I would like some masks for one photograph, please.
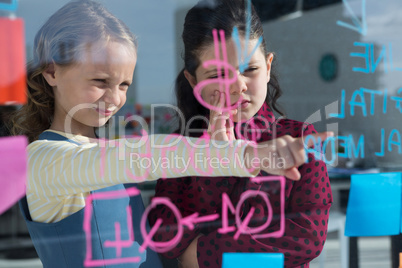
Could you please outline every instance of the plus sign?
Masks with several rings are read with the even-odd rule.
[[[127,240],[121,240],[121,229],[120,224],[119,222],[115,222],[115,239],[114,241],[110,241],[108,240],[104,242],[104,246],[107,247],[115,247],[116,249],[116,257],[121,257],[122,252],[122,248],[127,248],[132,246],[134,240],[134,236],[132,228],[132,211],[130,206],[127,206],[126,210],[127,214],[127,227],[129,234],[129,239]]]

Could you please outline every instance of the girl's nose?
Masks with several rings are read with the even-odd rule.
[[[119,106],[121,100],[120,97],[119,92],[119,88],[108,88],[105,93],[104,98],[104,102],[108,104],[112,104],[116,106]]]
[[[230,90],[230,94],[234,95],[243,93],[244,92],[247,90],[247,86],[243,76],[241,74],[237,74],[237,80],[231,85]]]

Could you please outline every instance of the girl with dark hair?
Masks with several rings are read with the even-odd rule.
[[[313,126],[281,117],[275,118],[273,110],[282,115],[276,102],[281,93],[277,80],[272,71],[273,54],[267,52],[261,23],[254,9],[248,15],[245,0],[218,0],[212,1],[202,0],[186,14],[182,37],[184,42],[184,68],[176,79],[176,94],[178,106],[183,113],[186,124],[190,124],[192,129],[198,129],[198,133],[189,132],[189,136],[200,136],[200,129],[204,129],[213,139],[228,140],[253,136],[257,138],[257,142],[272,140],[276,137],[291,139],[305,136],[315,132]],[[168,258],[177,258],[181,267],[221,267],[223,252],[280,252],[285,254],[285,267],[309,267],[309,262],[320,254],[326,238],[329,210],[333,200],[325,163],[314,159],[312,155],[308,155],[309,161],[298,168],[301,177],[300,181],[286,180],[285,193],[285,212],[284,233],[282,237],[260,238],[257,234],[268,234],[281,230],[281,212],[280,185],[276,182],[254,182],[250,179],[231,177],[223,177],[219,180],[202,177],[185,177],[172,180],[159,180],[156,189],[156,197],[169,197],[181,211],[183,218],[197,212],[200,217],[217,213],[221,215],[220,220],[214,223],[195,225],[194,231],[186,229],[181,240],[174,249],[163,254]],[[245,200],[240,210],[242,221],[252,209],[253,216],[249,226],[255,227],[263,225],[273,213],[272,221],[266,229],[256,234],[242,234],[234,240],[234,232],[226,233],[221,231],[223,215],[222,194],[227,195],[235,206],[239,202],[242,193],[248,190],[253,190],[267,194],[273,210],[271,215],[261,196]],[[175,220],[170,211],[163,207],[156,207],[149,219],[152,224],[159,218],[163,220],[163,225],[153,238],[158,241],[169,241],[175,234],[175,230],[170,226],[175,225]],[[218,48],[214,39],[213,29],[223,30],[225,35]],[[243,54],[252,55],[245,71],[239,71]],[[217,67],[216,59],[230,64],[236,70],[227,72],[225,67]],[[235,77],[227,89],[218,82]],[[233,226],[236,218],[229,210],[229,221]],[[196,98],[197,91],[201,90],[200,96],[203,106]],[[239,55],[239,44],[246,53]],[[233,34],[234,28],[238,33],[239,39]],[[266,172],[261,172],[258,176],[267,176]],[[252,53],[254,47],[259,44],[259,48]],[[202,117],[209,119],[203,120],[193,120]],[[246,28],[248,16],[250,28]],[[200,89],[201,82],[205,86]]]
[[[33,61],[28,65],[28,102],[13,118],[12,134],[28,136],[30,143],[28,147],[28,172],[26,196],[20,203],[35,247],[44,267],[82,267],[86,266],[119,267],[160,267],[159,257],[152,250],[140,251],[140,246],[143,242],[140,223],[144,208],[140,195],[128,196],[123,184],[147,180],[155,180],[165,175],[163,168],[153,168],[151,173],[148,167],[132,161],[131,155],[136,155],[155,163],[167,155],[160,145],[168,146],[167,135],[155,135],[144,139],[152,139],[157,148],[147,148],[142,138],[130,138],[113,141],[97,140],[95,129],[102,126],[125,104],[127,90],[132,81],[137,57],[137,40],[125,24],[96,1],[82,0],[69,2],[49,18],[35,36]],[[254,149],[246,141],[220,142],[221,148],[215,148],[207,142],[201,141],[201,148],[193,152],[207,157],[206,148],[214,156],[228,153],[230,157],[238,157],[241,163],[245,163],[245,155],[254,154]],[[264,170],[281,174],[291,173],[302,163],[303,151],[290,149],[292,155],[296,155],[297,161],[276,170],[269,168]],[[229,162],[224,175],[248,176],[257,175],[250,172],[249,165],[239,168]],[[187,143],[195,144],[197,139],[187,138],[176,143],[180,156],[191,160],[193,156],[187,148]],[[191,166],[181,174],[169,174],[170,177],[201,175],[195,167]],[[104,196],[109,193],[125,195],[118,198],[97,199],[90,203],[88,196]],[[273,150],[268,147],[259,149],[257,153],[263,155]],[[221,171],[213,170],[211,176],[221,176]],[[174,160],[172,156],[168,164],[172,167]],[[261,166],[257,166],[254,172],[259,172]]]

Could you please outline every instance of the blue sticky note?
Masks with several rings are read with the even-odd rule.
[[[281,253],[223,253],[222,268],[239,268],[250,267],[257,268],[261,267],[278,268],[284,268],[284,255]]]
[[[0,10],[16,11],[18,6],[17,4],[17,0],[0,0]]]
[[[401,209],[402,193],[401,195],[402,178],[401,173],[378,173],[376,174],[360,174],[352,175],[351,180],[351,185],[347,210],[345,232],[345,236],[381,236],[396,235],[400,234],[401,228]]]

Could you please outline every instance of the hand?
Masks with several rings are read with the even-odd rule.
[[[245,151],[245,156],[249,155],[248,159],[253,159],[256,161],[251,163],[248,160],[245,165],[250,169],[260,168],[270,174],[281,175],[293,180],[299,180],[301,175],[297,168],[301,165],[305,163],[305,150],[303,137],[299,138],[294,138],[286,134],[285,136],[265,142],[260,143],[255,148],[252,146],[248,146]],[[321,133],[311,134],[316,140],[320,137],[322,142],[329,137],[333,136],[333,132],[323,132]],[[309,148],[313,146],[314,142],[311,138],[307,145]]]
[[[225,93],[216,90],[210,99],[210,104],[218,109],[218,111],[210,110],[208,133],[211,139],[216,140],[230,141],[235,139],[234,132],[234,127],[233,122],[231,119],[231,115],[235,115],[237,113],[237,109],[230,111],[222,112],[222,110],[225,106]]]
[[[197,250],[198,238],[204,235],[200,234],[194,239],[183,253],[182,255],[178,257],[178,267],[181,268],[199,268],[197,256]]]

